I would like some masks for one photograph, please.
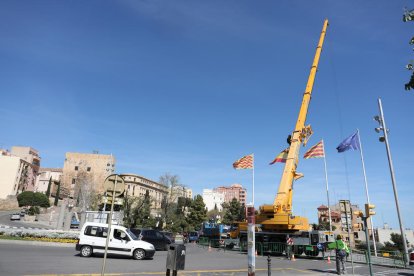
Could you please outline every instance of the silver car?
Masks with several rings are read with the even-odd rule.
[[[10,216],[10,220],[13,220],[11,221],[16,220],[20,220],[20,214],[18,213],[14,213],[16,214],[11,214]]]

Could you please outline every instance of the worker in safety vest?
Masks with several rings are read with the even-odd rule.
[[[335,249],[336,255],[336,267],[338,275],[347,273],[346,272],[346,266],[345,268],[346,257],[349,253],[349,249],[346,243],[342,240],[342,236],[341,235],[337,235],[336,241],[328,244],[328,249]]]

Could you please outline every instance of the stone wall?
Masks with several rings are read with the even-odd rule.
[[[9,197],[5,199],[0,199],[0,210],[4,211],[5,210],[14,210],[19,209],[19,207],[18,202],[16,197]]]

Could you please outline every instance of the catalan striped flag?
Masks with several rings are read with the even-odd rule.
[[[290,148],[287,148],[282,151],[282,152],[278,154],[274,160],[268,165],[272,165],[277,162],[286,163],[287,157],[288,157],[289,149]]]
[[[304,159],[314,158],[318,158],[323,157],[325,156],[324,151],[324,147],[323,140],[322,140],[314,146],[309,149],[304,155]]]
[[[245,156],[241,158],[235,162],[233,164],[233,168],[236,169],[253,169],[254,165],[253,166],[254,160],[254,155],[252,154]]]

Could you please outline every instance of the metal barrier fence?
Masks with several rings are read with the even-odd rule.
[[[199,246],[206,246],[219,249],[226,251],[232,251],[247,252],[247,240],[241,241],[234,239],[210,239],[206,237],[200,237],[199,242]],[[378,251],[376,257],[372,251],[371,254],[371,263],[375,265],[381,265],[395,267],[405,267],[403,255],[401,252],[395,251]],[[286,243],[271,242],[259,243],[261,242],[256,242],[255,246],[257,254],[261,256],[269,254],[286,254],[287,250],[287,246]],[[353,262],[360,263],[368,264],[368,251],[364,250],[354,250],[352,251]],[[324,256],[328,256],[328,252],[325,252]],[[350,257],[348,257],[348,261],[350,261]],[[305,254],[309,256],[311,254]]]
[[[405,267],[404,263],[403,254],[397,251],[377,251],[377,256],[374,255],[374,252],[371,252],[371,257],[370,255],[371,263],[374,265],[380,265],[394,267],[401,267],[401,268]],[[352,257],[354,262],[368,264],[368,251],[364,250],[352,250]],[[348,257],[348,261],[350,261],[350,257]]]
[[[213,248],[221,249],[225,251],[232,251],[247,252],[247,241],[240,241],[236,239],[209,239],[205,237],[201,237],[199,240],[199,246],[207,246]],[[285,254],[287,247],[285,243],[269,242],[264,243],[256,242],[255,247],[257,254],[258,255],[262,256],[266,254]]]

